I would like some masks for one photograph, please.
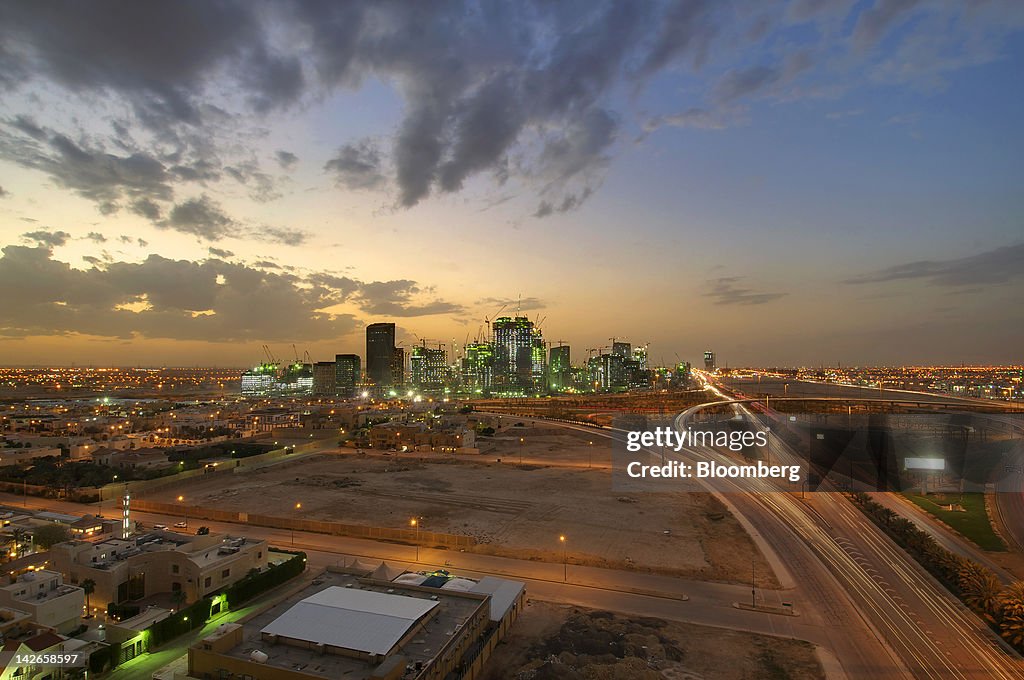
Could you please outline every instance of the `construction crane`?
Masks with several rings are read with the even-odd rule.
[[[432,344],[435,342],[433,339],[424,338],[420,336],[414,332],[413,334],[417,339],[420,343],[421,347],[425,348],[428,342]]]
[[[272,353],[268,345],[264,343],[263,349],[267,357],[270,364],[277,364],[278,362]]]
[[[491,323],[492,319],[498,318],[501,313],[508,307],[508,304],[506,303],[495,313],[489,317],[485,315],[484,319],[487,329],[487,335],[484,342],[491,342],[492,338],[491,329]]]

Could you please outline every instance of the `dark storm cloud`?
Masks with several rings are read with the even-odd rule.
[[[877,0],[850,18],[852,0],[797,0],[770,4],[705,0],[520,2],[482,3],[465,0],[396,3],[371,1],[263,3],[234,0],[151,3],[109,0],[6,3],[0,30],[0,75],[6,82],[48,80],[72,93],[115,98],[131,107],[132,115],[113,125],[116,137],[107,144],[58,135],[26,117],[7,122],[17,139],[0,139],[0,156],[50,174],[62,185],[94,200],[103,212],[113,212],[126,200],[173,201],[171,186],[192,181],[203,186],[231,177],[245,185],[255,200],[271,200],[279,195],[270,176],[237,160],[238,125],[270,112],[326,99],[341,88],[355,89],[371,79],[394,84],[405,106],[392,137],[379,145],[342,138],[329,141],[341,149],[324,167],[341,189],[394,190],[396,205],[410,208],[433,193],[458,192],[472,176],[490,175],[499,183],[513,176],[537,192],[538,214],[580,205],[585,191],[597,187],[623,126],[609,107],[617,91],[641,88],[660,72],[677,67],[723,74],[702,102],[674,117],[649,115],[657,123],[707,128],[723,126],[744,97],[777,94],[799,74],[851,45],[869,48],[919,13],[961,13],[963,3],[923,3],[913,0]],[[843,23],[842,30],[819,45],[794,44],[785,34],[792,21]],[[965,63],[963,41],[955,42],[953,56],[921,60],[937,69]],[[771,63],[750,62],[744,51],[754,44],[774,44]],[[131,128],[141,124],[156,141],[146,146],[134,143]],[[298,161],[292,152],[278,151],[274,160],[285,171]]]
[[[382,169],[382,156],[375,144],[367,139],[357,143],[346,145],[339,150],[335,157],[327,161],[324,166],[324,170],[332,175],[337,185],[352,189],[373,189],[384,185],[385,179]]]
[[[34,120],[25,115],[18,115],[10,123],[11,126],[24,133],[30,137],[39,141],[43,141],[47,137],[47,133],[43,128],[36,124]]]
[[[106,236],[101,233],[97,232],[89,232],[85,238],[95,243],[103,243],[107,241]]]
[[[947,260],[920,260],[893,266],[849,279],[845,283],[855,284],[882,283],[903,280],[925,280],[933,284],[944,286],[964,286],[988,284],[1004,284],[1016,280],[1024,279],[1024,243],[998,248],[975,255]]]
[[[40,136],[17,136],[0,132],[0,156],[23,167],[40,170],[51,176],[58,184],[98,204],[102,212],[109,213],[117,210],[117,202],[123,198],[151,197],[166,201],[172,196],[171,179],[163,164],[153,156],[142,152],[120,155],[108,153],[85,142],[77,142],[62,134],[51,134],[47,132]],[[8,124],[18,130],[23,130],[25,124]]]
[[[208,251],[210,255],[218,258],[225,259],[233,256],[235,254],[231,251],[217,248],[213,247],[209,247]]]
[[[74,91],[116,91],[127,96],[141,119],[154,126],[183,122],[191,124],[202,123],[198,101],[215,70],[229,69],[247,86],[254,104],[265,109],[291,100],[296,91],[284,81],[295,75],[295,57],[279,57],[267,46],[265,32],[258,18],[258,3],[193,0],[171,3],[139,3],[128,0],[103,0],[87,3],[51,0],[43,3],[6,3],[0,35],[10,50],[0,54],[1,66],[27,73],[44,75]]]
[[[129,245],[136,245],[142,248],[148,247],[148,243],[145,239],[130,236],[126,235],[122,235],[118,237],[118,241],[124,244]]]
[[[42,245],[50,247],[57,247],[65,245],[72,235],[64,231],[51,231],[39,230],[37,231],[27,232],[22,234],[22,238],[35,241]]]
[[[298,161],[298,156],[290,151],[280,150],[276,152],[275,157],[277,162],[282,169],[289,170],[295,167]]]
[[[216,241],[236,233],[237,225],[227,214],[223,212],[219,205],[205,195],[174,205],[166,220],[156,223],[159,227],[197,236],[205,240]]]
[[[419,301],[415,295],[428,291],[413,281],[363,283],[324,272],[304,277],[212,259],[199,262],[171,259],[153,254],[141,262],[109,262],[89,254],[81,259],[94,266],[81,271],[53,258],[51,247],[43,245],[37,247],[7,246],[0,251],[0,290],[20,290],[19,296],[0,296],[0,336],[13,337],[41,334],[81,333],[106,337],[142,337],[221,342],[287,340],[299,337],[312,341],[336,338],[356,330],[359,324],[351,314],[322,312],[325,307],[351,299],[361,307],[377,309],[400,316],[446,313],[460,308],[442,300]],[[27,279],[36,282],[32,287],[19,285]]]
[[[158,221],[161,217],[161,210],[159,205],[153,201],[147,198],[141,198],[131,203],[130,208],[131,211],[154,222]]]
[[[769,293],[757,292],[750,288],[739,285],[744,277],[722,277],[708,281],[709,290],[703,294],[713,299],[717,305],[759,305],[774,301],[786,295],[786,293]]]
[[[555,203],[546,200],[542,200],[533,214],[534,218],[544,218],[559,213],[566,213],[579,207],[593,192],[592,187],[585,187],[581,192],[565,194],[559,203]]]
[[[309,239],[309,233],[297,229],[281,227],[264,226],[248,230],[247,236],[257,240],[291,246],[298,246],[303,244]]]
[[[376,315],[398,317],[408,317],[455,313],[464,310],[461,305],[441,300],[435,300],[423,303],[414,301],[413,297],[425,291],[414,281],[406,280],[393,280],[394,281],[364,283],[360,285],[353,299],[365,313]]]
[[[353,294],[359,290],[361,283],[351,278],[322,272],[318,272],[308,276],[307,281],[318,290],[318,294],[324,300],[330,300],[336,303],[345,301]]]
[[[1,186],[0,187],[0,198],[6,197],[9,193]]]

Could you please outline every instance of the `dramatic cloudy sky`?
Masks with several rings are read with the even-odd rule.
[[[577,359],[613,336],[651,345],[653,360],[694,359],[707,347],[731,364],[777,364],[1020,361],[1024,337],[1024,87],[1024,4],[1018,0],[669,0],[646,2],[454,1],[378,2],[20,2],[0,0],[0,364],[248,364],[262,357],[262,343],[289,357],[292,343],[317,359],[362,349],[364,324],[394,319],[407,346],[422,338],[461,345],[504,305],[543,320],[547,338],[571,342]]]

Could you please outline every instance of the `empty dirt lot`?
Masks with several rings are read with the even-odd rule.
[[[690,493],[640,493],[628,495],[612,492],[609,469],[586,466],[591,455],[596,466],[607,464],[608,448],[575,435],[543,433],[524,429],[489,442],[480,456],[455,458],[404,453],[383,456],[380,452],[326,454],[243,474],[208,476],[146,498],[169,502],[185,490],[189,505],[294,517],[297,502],[301,503],[301,517],[387,527],[407,527],[411,517],[419,517],[422,529],[474,536],[479,542],[476,551],[521,558],[560,561],[564,558],[559,536],[564,534],[569,563],[662,572],[704,579],[749,583],[754,546],[738,523],[711,495]],[[758,555],[756,567],[761,585],[769,586],[767,566]],[[525,464],[517,464],[522,449]]]
[[[605,612],[535,601],[529,602],[507,639],[498,645],[485,671],[484,680],[712,680],[818,680],[825,678],[812,645],[804,642],[651,618],[634,618]]]

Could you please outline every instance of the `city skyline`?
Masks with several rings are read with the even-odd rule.
[[[729,365],[1019,364],[1024,246],[1020,237],[1024,96],[1016,85],[1024,54],[1024,8],[1016,3],[799,1],[767,4],[692,2],[565,5],[441,3],[436,6],[196,3],[139,12],[112,5],[4,5],[0,25],[0,247],[0,356],[11,365],[251,365],[262,358],[262,345],[309,352],[315,360],[364,351],[365,325],[395,321],[400,342],[473,340],[499,311],[546,318],[544,338],[584,350],[615,336],[651,346],[652,363],[697,362],[708,347]]]

